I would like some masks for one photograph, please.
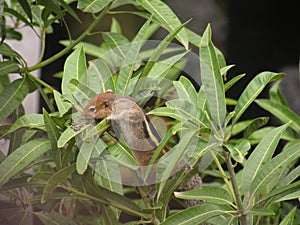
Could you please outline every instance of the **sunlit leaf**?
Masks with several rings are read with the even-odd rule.
[[[203,200],[208,203],[215,204],[219,205],[220,204],[232,205],[232,200],[230,194],[225,189],[217,187],[210,186],[206,186],[199,189],[191,190],[183,192],[175,192],[174,194],[176,198],[178,198],[188,200]]]
[[[66,60],[63,73],[62,84],[62,93],[65,97],[66,96],[73,94],[69,88],[69,84],[72,79],[75,79],[82,82],[86,82],[87,81],[82,81],[82,77],[86,72],[87,71],[86,64],[86,60],[84,52],[82,48],[78,48],[80,49],[76,49],[71,55],[70,54]]]
[[[209,109],[211,116],[212,122],[217,126],[217,131],[222,128],[224,124],[226,115],[225,92],[219,64],[213,43],[211,41],[211,29],[209,24],[205,31],[201,40],[200,49],[200,61],[201,77],[204,88],[204,92],[205,92]],[[220,135],[224,136],[222,129]]]
[[[30,129],[36,129],[44,131],[46,130],[45,127],[43,116],[44,115],[38,114],[26,114],[22,116],[14,122],[8,131],[8,133],[10,133],[14,132],[19,129],[25,128]]]
[[[169,7],[168,5],[161,1],[157,0],[138,0],[137,2],[145,9],[151,13],[160,23],[163,27],[164,27],[170,32],[174,31],[177,28],[181,25],[181,23],[177,16],[174,13]],[[188,48],[188,37],[185,30],[184,29],[178,33],[177,38],[187,50]]]
[[[268,162],[260,169],[255,177],[252,181],[250,187],[250,195],[252,198],[256,196],[257,196],[264,187],[286,166],[288,165],[296,159],[299,158],[300,150],[300,142],[296,142],[283,150],[283,151]]]
[[[287,128],[287,124],[282,126],[274,129],[265,136],[260,142],[247,160],[244,167],[242,178],[242,185],[244,193],[247,193],[250,189],[251,184],[252,186],[252,182],[256,177],[259,172],[265,164],[269,162],[276,148],[281,137],[282,132]]]
[[[185,209],[178,212],[168,217],[165,221],[160,224],[163,225],[172,225],[176,224],[185,225],[190,225],[201,224],[205,222],[209,219],[216,216],[221,215],[225,216],[227,213],[225,209],[215,205],[207,204],[204,204],[200,205]]]
[[[109,4],[113,1],[111,0],[104,0],[100,1],[96,0],[80,0],[78,1],[78,5],[77,7],[82,10],[86,12],[92,13],[96,13],[101,11],[103,9]]]
[[[280,79],[285,75],[281,73],[266,72],[262,72],[253,78],[249,84],[247,86],[239,98],[234,110],[235,111],[235,115],[233,119],[234,123],[238,121],[241,116],[245,111],[248,107],[263,90],[268,83],[274,80]]]
[[[132,76],[139,58],[139,52],[143,44],[144,38],[145,35],[150,23],[149,19],[140,29],[139,31],[132,42],[126,54],[126,56],[119,73],[116,85],[116,93],[122,95],[128,95],[131,93],[127,93],[127,89]]]

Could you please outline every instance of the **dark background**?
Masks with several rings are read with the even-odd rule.
[[[214,44],[224,53],[227,63],[237,65],[229,72],[228,78],[238,74],[245,73],[248,75],[227,93],[227,97],[237,99],[249,81],[259,72],[266,71],[283,72],[287,74],[281,83],[282,90],[292,108],[300,115],[300,94],[299,71],[298,67],[299,59],[299,14],[297,5],[297,1],[247,0],[167,0],[166,2],[183,22],[191,18],[193,19],[188,25],[189,28],[201,35],[209,22],[212,27]],[[63,25],[56,25],[54,34],[48,35],[45,58],[47,58],[60,50],[62,46],[58,44],[58,40],[68,39],[66,31]],[[129,15],[116,17],[121,24],[124,33],[130,40],[145,20]],[[53,74],[63,70],[63,66],[65,58],[64,58],[42,69],[42,79],[60,89],[59,79],[53,78]],[[71,18],[67,20],[74,37],[78,36],[92,19],[83,14],[81,16],[83,22],[80,26]],[[266,115],[266,113],[253,103],[251,107],[245,114],[244,117],[256,117],[262,115]],[[112,19],[108,17],[96,28],[100,31],[108,31]],[[93,36],[88,40],[100,45],[101,41],[100,35]],[[157,34],[153,39],[159,39],[163,37],[165,33],[161,31],[161,34]],[[261,97],[267,97],[267,88]],[[42,101],[41,107],[46,107]],[[133,9],[129,7],[125,9]]]

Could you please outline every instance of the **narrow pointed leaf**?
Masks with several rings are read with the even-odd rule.
[[[296,191],[292,193],[286,195],[277,200],[276,202],[285,201],[296,199],[299,199],[300,197],[300,190],[299,190],[297,191]]]
[[[287,102],[285,98],[280,90],[280,86],[281,80],[277,81],[274,85],[273,84],[269,91],[270,99],[271,101],[275,102],[284,106],[288,106]]]
[[[155,78],[160,77],[166,77],[173,66],[178,62],[183,59],[183,58],[188,52],[183,52],[185,53],[178,54],[164,60],[156,62],[151,69],[148,74],[147,77],[151,77]]]
[[[286,123],[290,122],[290,127],[298,133],[300,133],[300,117],[288,107],[284,105],[265,99],[259,99],[261,100],[256,100],[256,102],[259,106],[268,111],[284,123]]]
[[[103,142],[97,140],[99,140],[98,138],[94,136],[95,137],[90,138],[87,140],[82,142],[80,147],[79,152],[77,156],[76,163],[76,169],[79,174],[83,174],[87,169],[90,162],[90,159],[95,148],[97,144],[103,145]],[[102,151],[105,147],[105,144],[102,148]]]
[[[94,0],[81,0],[83,1],[78,1],[78,5],[77,7],[82,10],[86,12],[93,13],[97,13],[99,12],[112,2],[112,0],[100,0],[102,1]]]
[[[18,79],[12,83],[1,92],[0,97],[0,122],[2,121],[14,111],[22,102],[26,96],[29,92],[28,82],[24,79]]]
[[[58,91],[54,90],[53,92],[55,101],[59,112],[59,115],[62,116],[69,111],[72,106],[70,102],[64,101],[64,100],[61,95]]]
[[[242,185],[244,193],[247,193],[250,189],[252,182],[256,177],[258,173],[262,169],[263,165],[270,161],[271,158],[278,144],[280,139],[283,132],[287,127],[287,125],[284,125],[275,129],[274,129],[265,136],[264,137],[257,146],[247,160],[245,164],[242,176]]]
[[[219,205],[220,204],[232,205],[232,200],[230,194],[224,189],[217,187],[210,186],[206,186],[199,189],[192,190],[183,192],[175,192],[174,194],[176,198],[178,198],[188,200],[203,200],[208,203],[215,204]]]
[[[83,126],[80,130],[75,131],[72,127],[67,127],[66,131],[65,129],[64,131],[60,136],[57,143],[57,147],[60,148],[64,147],[67,143],[69,141],[77,135],[82,132],[90,126],[91,125],[87,125]]]
[[[54,211],[48,212],[41,211],[39,212],[33,212],[33,213],[43,224],[48,225],[63,225],[61,224],[68,225],[77,225],[77,223],[76,223],[70,218]]]
[[[24,128],[29,129],[36,129],[46,131],[44,122],[43,115],[39,114],[25,114],[16,120],[16,122],[14,122],[10,128],[7,133],[11,133],[16,131],[16,130]]]
[[[170,151],[162,157],[161,157],[156,166],[156,172],[157,170],[156,179],[158,183],[160,183],[158,191],[158,197],[159,197],[163,190],[166,184],[167,179],[168,179],[172,176],[175,171],[177,172],[180,168],[177,168],[181,160],[184,160],[185,152],[186,148],[196,139],[193,138],[196,132],[196,130],[192,130],[192,131],[187,132],[181,139],[179,143]]]
[[[226,113],[225,95],[224,86],[217,57],[214,46],[211,41],[211,29],[209,24],[205,31],[201,40],[200,47],[200,61],[201,77],[204,88],[204,91],[206,95],[208,105],[212,120],[218,127],[220,130],[223,126],[225,121]]]
[[[235,111],[235,115],[233,119],[234,123],[238,121],[241,116],[252,102],[256,99],[257,96],[261,93],[268,83],[274,80],[282,78],[285,75],[281,73],[266,72],[262,72],[253,78],[249,84],[247,86],[239,98],[234,110]]]
[[[30,20],[31,22],[32,20],[32,13],[31,8],[28,2],[29,1],[24,0],[20,0],[17,2],[19,2],[22,8],[26,14],[27,16]]]
[[[174,31],[175,29],[181,25],[181,23],[177,16],[174,13],[169,7],[167,4],[161,1],[157,0],[138,0],[137,2],[145,9],[149,12],[158,20],[160,24],[164,27],[170,32]],[[183,30],[177,34],[177,40],[180,41],[185,48],[188,49],[188,41],[189,43],[188,37],[185,30]]]
[[[62,169],[51,176],[46,185],[43,191],[41,202],[44,203],[48,198],[57,186],[62,182],[67,179],[70,175],[76,171],[76,167],[75,164],[73,164],[68,167]]]
[[[128,87],[137,63],[139,58],[139,53],[142,46],[144,42],[144,37],[149,26],[151,20],[149,19],[140,29],[137,35],[136,35],[129,48],[124,61],[123,62],[121,69],[119,73],[116,85],[116,93],[122,95],[128,95],[127,90]]]
[[[97,59],[95,60],[89,61],[89,65],[87,73],[88,81],[87,86],[91,89],[96,93],[103,93],[109,89],[113,91],[115,90],[112,78],[112,74],[109,68],[103,60]]]
[[[178,94],[179,99],[184,99],[195,105],[196,105],[197,99],[197,93],[194,86],[193,85],[190,80],[183,76],[181,76],[179,80],[180,81],[173,81],[175,88]]]
[[[71,90],[69,88],[69,84],[72,79],[75,79],[79,81],[82,81],[82,77],[86,72],[87,71],[86,64],[86,60],[84,52],[82,47],[78,49],[76,49],[71,55],[70,54],[66,60],[63,73],[62,84],[62,94],[65,96],[72,94]]]
[[[126,37],[122,35],[117,33],[107,32],[103,32],[102,35],[104,40],[107,44],[111,50],[113,50],[115,54],[123,59],[126,57],[126,51],[128,47],[130,42],[129,41]]]
[[[250,186],[250,194],[251,198],[253,198],[259,194],[263,188],[265,188],[268,183],[283,169],[291,163],[296,159],[299,158],[300,152],[300,142],[296,142],[283,150],[280,154],[275,157],[262,167],[258,174],[256,176],[253,180]]]
[[[12,61],[2,61],[4,62],[0,62],[0,76],[2,75],[6,75],[10,73],[18,71],[19,67],[20,66],[16,63]]]
[[[294,224],[294,217],[297,210],[297,206],[296,206],[287,214],[289,215],[286,215],[284,219],[283,219],[279,225],[290,225]]]
[[[222,208],[215,205],[206,204],[202,204],[202,205],[195,206],[190,208],[188,208],[170,216],[165,221],[160,224],[163,225],[175,225],[173,224],[180,225],[190,225],[201,224],[205,222],[211,218],[220,215],[227,215],[226,211]]]
[[[103,159],[105,160],[99,160],[96,165],[95,170],[95,176],[97,175],[99,180],[101,180],[102,186],[111,191],[119,194],[123,195],[123,190],[121,176],[120,171],[120,167],[119,163],[113,162],[114,161]]]
[[[153,53],[149,59],[143,71],[142,77],[144,77],[148,75],[149,71],[153,68],[154,64],[158,61],[160,57],[164,52],[169,45],[171,41],[175,38],[176,34],[182,30],[183,28],[189,21],[186,22],[175,29],[166,36],[155,49]]]
[[[35,139],[31,141],[30,141],[23,145],[18,148],[8,156],[5,160],[1,162],[0,167],[0,187],[16,174],[25,168],[32,162],[43,154],[49,150],[50,150],[51,146],[49,141],[45,139]]]
[[[53,159],[56,164],[57,169],[60,169],[61,167],[61,154],[60,149],[57,148],[57,142],[60,136],[60,133],[56,125],[46,110],[43,110],[43,117],[47,134],[51,144],[52,155]]]

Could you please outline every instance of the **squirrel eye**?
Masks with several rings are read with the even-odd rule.
[[[91,106],[90,108],[89,106],[89,112],[95,112],[95,106]]]

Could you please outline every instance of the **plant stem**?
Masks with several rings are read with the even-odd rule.
[[[90,33],[95,27],[102,19],[106,14],[110,6],[111,5],[107,5],[103,10],[94,20],[90,25],[77,39],[73,41],[65,48],[61,51],[49,58],[27,69],[29,71],[33,71],[43,67],[55,61],[60,58],[67,53],[88,35],[90,34]],[[22,68],[20,72],[24,72],[22,70]]]
[[[215,162],[217,167],[221,174],[223,178],[224,182],[227,187],[229,191],[231,196],[234,198],[234,202],[238,203],[237,202],[235,198],[235,195],[231,185],[227,178],[228,178],[228,177],[224,171],[218,159],[213,151],[210,151],[210,153],[214,159]]]
[[[247,221],[246,216],[244,213],[244,209],[241,197],[239,192],[234,170],[229,153],[223,150],[223,153],[225,157],[226,164],[230,177],[233,190],[236,200],[237,205],[241,220],[241,224],[243,225],[247,225]]]

